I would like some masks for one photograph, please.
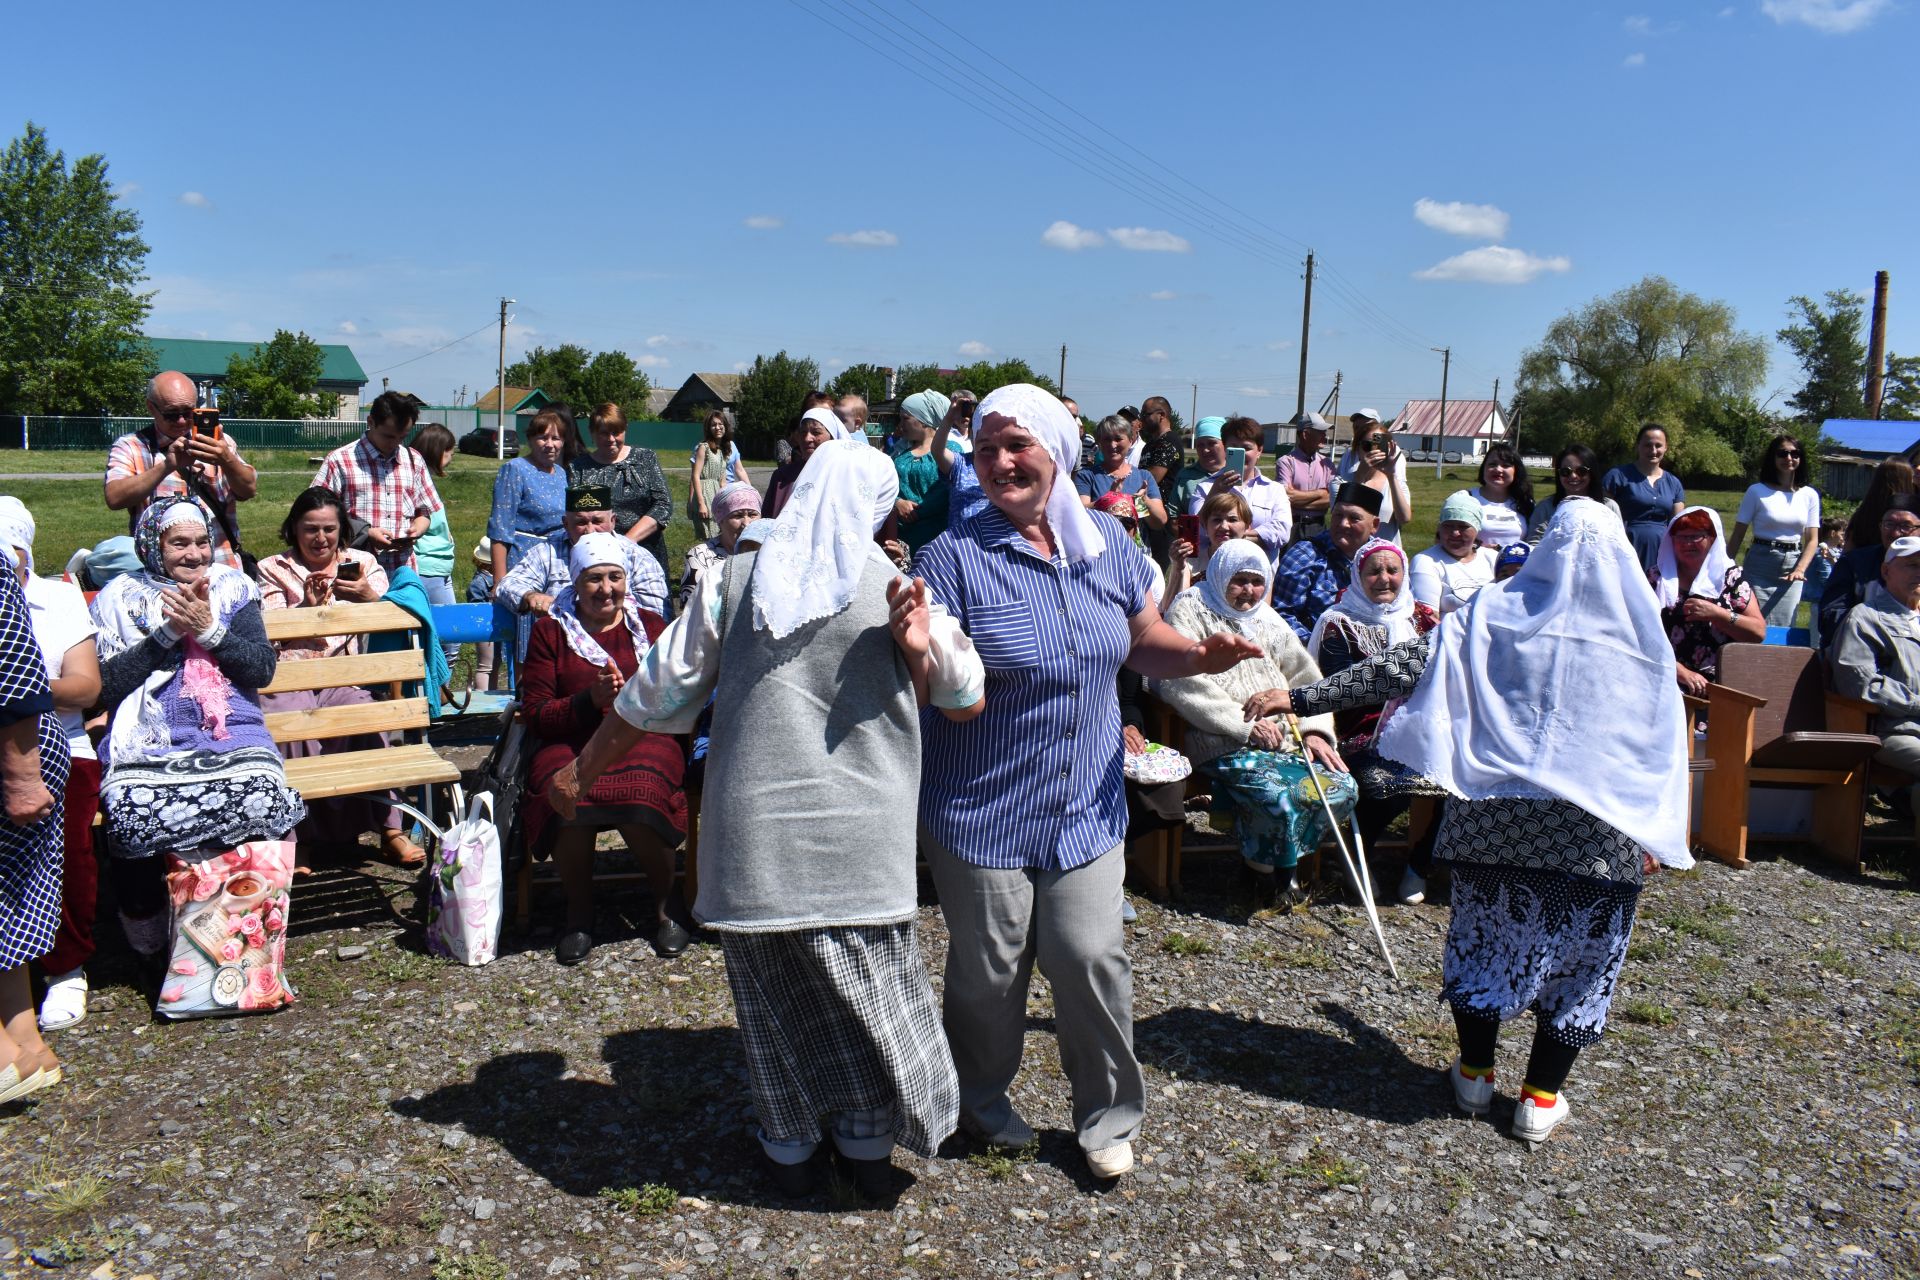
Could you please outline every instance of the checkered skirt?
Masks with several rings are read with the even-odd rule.
[[[749,1078],[759,1123],[768,1137],[781,1142],[818,1142],[828,1117],[840,1113],[892,1109],[894,1141],[919,1156],[931,1156],[957,1126],[958,1086],[953,1062],[918,944],[914,921],[895,924],[720,935],[746,1052]]]
[[[46,818],[28,827],[18,827],[0,817],[0,971],[44,956],[51,949],[60,918],[63,865],[63,799],[70,765],[67,738],[51,711],[38,715],[37,741],[42,779],[54,798],[53,810]],[[10,567],[0,567],[0,708],[15,707],[30,700],[46,698],[50,690],[44,663],[32,632],[24,594]]]

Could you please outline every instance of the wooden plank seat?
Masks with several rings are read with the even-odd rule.
[[[335,688],[368,687],[386,695],[371,703],[297,711],[268,712],[263,718],[276,744],[357,736],[379,732],[422,735],[431,723],[427,698],[405,696],[404,684],[426,679],[425,657],[419,646],[417,620],[405,610],[383,601],[264,611],[263,620],[269,640],[276,643],[327,636],[412,632],[410,649],[283,661],[261,693],[312,692]],[[461,771],[421,740],[392,746],[287,760],[285,768],[289,784],[307,800],[457,782]]]

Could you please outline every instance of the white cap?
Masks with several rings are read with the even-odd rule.
[[[1349,415],[1351,421],[1367,420],[1378,424],[1382,420],[1378,411],[1370,407],[1364,407],[1355,411]]]
[[[1903,558],[1920,553],[1920,536],[1906,536],[1895,539],[1887,548],[1883,560],[1883,564],[1898,558]]]
[[[1308,411],[1298,414],[1291,420],[1291,424],[1298,429],[1311,429],[1326,433],[1331,429],[1325,418],[1317,413]]]

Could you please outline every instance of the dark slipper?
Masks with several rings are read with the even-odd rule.
[[[670,917],[658,926],[652,940],[653,947],[659,956],[670,958],[682,954],[691,943],[691,935],[680,923]]]
[[[584,930],[572,930],[562,935],[555,948],[555,957],[557,962],[564,966],[576,965],[585,960],[593,948],[594,942],[592,936]]]

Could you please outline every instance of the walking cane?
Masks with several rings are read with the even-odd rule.
[[[1397,969],[1386,940],[1373,897],[1370,878],[1363,862],[1356,864],[1354,853],[1350,850],[1313,761],[1307,750],[1297,717],[1289,712],[1285,717],[1336,840],[1351,880],[1362,895],[1363,906],[1391,975],[1395,981],[1400,981]],[[1359,839],[1357,830],[1354,838],[1357,846]],[[1364,859],[1364,849],[1359,854]]]

